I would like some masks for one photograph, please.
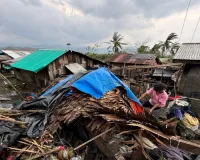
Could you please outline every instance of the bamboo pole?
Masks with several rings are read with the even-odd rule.
[[[21,94],[14,86],[1,72],[0,74],[1,78],[2,78],[9,83],[9,84],[19,95],[23,100],[24,98]]]
[[[75,151],[81,148],[94,140],[100,137],[106,133],[110,131],[116,127],[112,128],[96,136],[82,144],[75,148],[74,147],[74,151]],[[60,147],[57,147],[45,153],[40,154],[26,160],[33,160],[39,158],[43,156],[45,156],[58,151],[60,150]]]

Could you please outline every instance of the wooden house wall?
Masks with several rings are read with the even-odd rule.
[[[55,79],[57,77],[64,74],[70,74],[70,72],[66,69],[65,65],[72,63],[76,63],[80,64],[83,68],[88,69],[94,67],[94,65],[101,65],[101,63],[97,61],[95,61],[83,55],[72,52],[67,52],[67,53],[61,56],[48,65],[48,66],[41,70],[37,73],[35,73],[28,71],[16,69],[14,70],[17,79],[30,83],[36,84],[36,85],[41,87],[45,85],[48,85],[49,81],[51,81]]]
[[[32,72],[24,70],[16,69],[14,69],[14,72],[15,76],[17,79],[27,83],[31,83],[36,86],[42,87],[48,85],[48,81],[49,81],[48,75],[45,68],[41,70],[37,73]]]
[[[87,57],[80,54],[76,54],[72,52],[73,53],[67,53],[63,55],[48,65],[47,68],[50,81],[51,80],[55,79],[58,76],[63,74],[67,74],[67,70],[65,66],[66,65],[72,63],[77,63],[81,65],[82,67],[86,69],[91,68],[95,65],[98,65],[97,61],[96,63],[92,60],[88,58]]]
[[[200,98],[200,65],[193,65],[189,64],[191,65],[186,65],[185,68],[183,75],[181,79],[181,81],[179,85],[179,92],[183,93],[184,95],[189,97]]]

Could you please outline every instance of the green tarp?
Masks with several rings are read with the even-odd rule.
[[[38,50],[36,51],[35,51],[31,54],[25,57],[19,61],[16,62],[11,65],[12,67],[16,68],[30,71],[34,72],[38,72],[40,70],[45,67],[53,61],[65,53],[67,52],[64,50]]]

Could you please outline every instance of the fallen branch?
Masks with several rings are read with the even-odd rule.
[[[16,124],[23,125],[28,124],[26,122],[18,121],[14,119],[1,115],[0,116],[0,121],[4,121],[11,122]]]
[[[74,151],[75,151],[81,148],[94,140],[100,137],[106,133],[112,130],[113,129],[115,128],[112,128],[94,137],[88,141],[82,144],[75,148],[74,147]],[[57,147],[45,153],[40,154],[26,160],[32,160],[45,156],[58,151],[60,150],[60,147]]]
[[[38,152],[30,150],[21,149],[10,147],[3,147],[5,148],[16,151],[24,152],[31,153],[38,154]]]

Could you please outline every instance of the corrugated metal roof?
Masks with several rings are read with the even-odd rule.
[[[38,72],[40,70],[45,67],[53,61],[65,53],[67,52],[64,50],[38,50],[36,51],[35,51],[31,54],[25,57],[19,61],[11,65],[12,67],[17,68],[34,72]]]
[[[153,54],[132,54],[132,58],[139,59],[143,59],[148,60],[146,59],[150,60],[154,59],[157,57]]]
[[[156,56],[152,54],[120,54],[118,55],[114,55],[110,58],[109,62],[121,63],[132,64],[143,64],[152,65],[156,63]]]
[[[20,60],[26,56],[18,58],[7,60],[2,62],[2,64],[10,65]]]
[[[12,59],[9,57],[10,56],[5,55],[0,55],[0,61],[4,61]]]
[[[183,43],[180,47],[176,54],[175,55],[173,59],[176,60],[200,60],[200,43]]]
[[[79,72],[86,72],[87,70],[82,67],[82,66],[77,63],[70,63],[72,64],[65,65],[71,72],[75,74]]]
[[[9,56],[13,58],[18,58],[31,54],[31,52],[29,51],[20,51],[16,50],[18,51],[12,50],[2,50],[3,53],[8,55]]]
[[[122,63],[126,62],[130,59],[132,55],[128,54],[120,54],[119,56],[115,58],[113,62],[122,62]]]

